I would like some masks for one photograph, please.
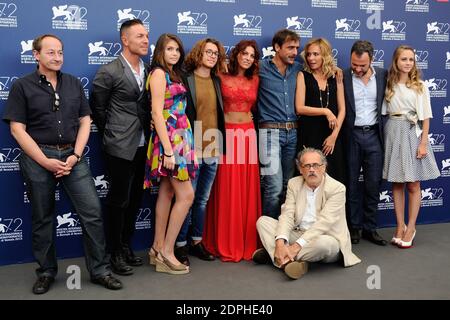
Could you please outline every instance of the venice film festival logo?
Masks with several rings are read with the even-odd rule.
[[[14,3],[0,3],[0,27],[4,27],[17,28],[17,17],[15,14],[18,8],[16,4]]]
[[[429,187],[431,188],[426,188],[421,190],[421,207],[426,207],[443,206],[443,192],[444,194],[443,188],[439,187],[437,188]]]
[[[89,42],[88,45],[89,52],[88,55],[88,65],[99,65],[106,64],[116,59],[119,55],[122,49],[121,43],[113,42],[95,41],[93,42]]]
[[[78,77],[83,88],[84,93],[87,99],[89,99],[89,91],[88,86],[90,82],[88,78],[86,77]]]
[[[197,12],[186,11],[182,12],[178,12],[177,15],[178,20],[177,25],[177,34],[208,34],[207,25],[207,21],[208,17],[207,13],[203,12]]]
[[[22,228],[23,221],[22,219],[17,217],[15,218],[4,218],[0,217],[0,242],[4,242],[21,241],[23,238],[22,231],[23,233],[21,226]]]
[[[151,224],[151,216],[152,212],[150,208],[139,208],[139,210],[136,218],[135,229],[138,230],[147,229],[151,229],[152,225]]]
[[[57,222],[56,233],[57,237],[75,236],[80,235],[82,234],[82,230],[78,216],[76,213],[68,212],[68,213],[57,215]]]
[[[388,190],[385,190],[379,193],[379,197],[378,210],[390,210],[394,209],[394,205],[393,200],[392,191]]]
[[[33,43],[33,39],[29,39],[31,40],[23,40],[20,42],[21,50],[20,55],[21,53],[21,63],[24,64],[35,64],[36,62],[34,57],[32,53],[32,49],[33,49],[32,45]]]
[[[434,22],[430,22],[426,24],[427,29],[426,36],[426,41],[431,41],[438,42],[436,41],[448,42],[449,40],[449,34],[450,24],[448,23],[443,23],[435,21]]]
[[[289,29],[293,30],[301,37],[307,37],[311,38],[312,36],[313,31],[312,27],[313,23],[314,22],[312,18],[308,17],[304,17],[292,16],[294,17],[290,17],[286,18],[287,26],[286,28]]]
[[[441,177],[450,177],[450,158],[446,158],[448,159],[443,159],[441,162]]]
[[[372,65],[377,67],[384,68],[384,59],[385,53],[383,49],[374,49]]]
[[[415,51],[414,49],[415,54],[415,58],[417,67],[422,70],[428,69],[428,60],[429,54],[428,50],[420,50],[416,49]]]
[[[99,198],[104,198],[107,196],[109,188],[109,183],[105,178],[105,174],[94,177],[93,178],[94,183],[97,190],[97,195],[98,193]]]
[[[272,57],[274,57],[276,53],[272,46],[267,46],[269,47],[263,47],[262,50],[262,59],[266,59]]]
[[[429,133],[428,136],[429,141],[433,151],[436,152],[445,152],[445,144],[444,142],[446,137],[445,134],[439,134]]]
[[[384,10],[384,0],[360,0],[360,10],[375,10],[380,11]]]
[[[282,6],[288,6],[288,0],[261,0],[261,5],[265,5]]]
[[[430,91],[430,97],[439,98],[446,98],[447,86],[447,80],[445,79],[431,78],[432,79],[428,79],[424,80],[424,83]]]
[[[443,123],[444,124],[450,124],[450,105],[446,106],[444,106]]]
[[[429,11],[429,0],[406,0],[405,5],[405,11],[408,12],[419,12],[428,13]]]
[[[406,37],[406,22],[402,21],[391,20],[387,20],[382,22],[382,40],[396,40],[405,41]]]
[[[5,147],[0,149],[0,172],[7,172],[18,171],[20,170],[19,163],[18,159],[22,152],[23,151],[19,148],[15,147]]]
[[[342,19],[336,19],[335,22],[336,27],[335,28],[335,38],[338,39],[360,39],[360,29],[361,24],[360,20],[356,19],[340,18]]]
[[[0,100],[7,100],[8,98],[10,89],[13,82],[19,78],[16,76],[0,76]]]
[[[52,28],[55,29],[80,30],[87,30],[87,19],[85,19],[88,12],[87,8],[74,5],[61,5],[57,6],[53,6],[52,9],[53,16],[52,19]]]
[[[136,19],[140,19],[147,30],[148,31],[150,30],[149,21],[150,16],[150,12],[147,10],[141,10],[129,8],[125,8],[127,9],[118,9],[117,12],[118,19],[117,22],[117,31],[119,31],[122,24],[123,23],[128,20]]]
[[[324,8],[337,8],[337,0],[312,0],[311,3],[311,7]]]
[[[261,24],[263,20],[261,16],[257,15],[251,15],[246,13],[242,13],[233,16],[234,23],[233,28],[233,35],[238,36],[262,36],[262,28]]]

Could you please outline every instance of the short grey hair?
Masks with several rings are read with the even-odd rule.
[[[298,165],[299,165],[302,163],[302,159],[305,154],[308,153],[316,153],[320,156],[322,164],[325,164],[323,165],[327,166],[327,161],[326,157],[321,150],[310,147],[305,147],[304,149],[299,152],[298,152],[296,160]]]

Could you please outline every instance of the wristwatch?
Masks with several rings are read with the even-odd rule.
[[[81,156],[74,152],[73,155],[77,158],[77,162],[80,162],[81,158]]]

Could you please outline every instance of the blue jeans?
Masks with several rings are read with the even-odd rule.
[[[263,215],[270,216],[276,220],[280,214],[280,209],[285,200],[288,180],[293,177],[295,168],[295,161],[297,145],[297,129],[259,129],[259,153],[261,177],[261,188]]]
[[[177,238],[176,246],[179,247],[186,245],[188,236],[189,226],[192,221],[191,240],[202,240],[203,229],[204,225],[206,209],[207,203],[209,199],[211,190],[217,171],[219,159],[217,156],[213,158],[209,158],[203,159],[199,166],[195,177],[192,181],[192,185],[195,193],[194,201]]]
[[[83,231],[83,241],[87,268],[92,278],[110,274],[109,265],[105,249],[105,241],[101,209],[100,203],[88,164],[84,158],[73,167],[69,175],[56,179],[53,174],[41,166],[27,155],[22,153],[19,161],[22,174],[26,183],[27,191],[32,207],[32,247],[34,256],[40,266],[36,271],[38,277],[43,276],[55,277],[58,269],[56,256],[54,224],[55,190],[57,182],[61,182],[73,205],[80,219],[80,223]],[[67,157],[73,154],[73,147],[62,151],[42,147],[41,149],[47,157],[65,161]]]

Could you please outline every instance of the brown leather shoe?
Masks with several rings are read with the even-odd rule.
[[[265,248],[256,249],[252,256],[252,259],[255,263],[260,264],[269,264],[272,262],[269,254],[266,250]]]
[[[287,264],[284,269],[285,274],[290,278],[295,280],[298,279],[304,275],[308,270],[308,263],[304,261],[294,261]]]

